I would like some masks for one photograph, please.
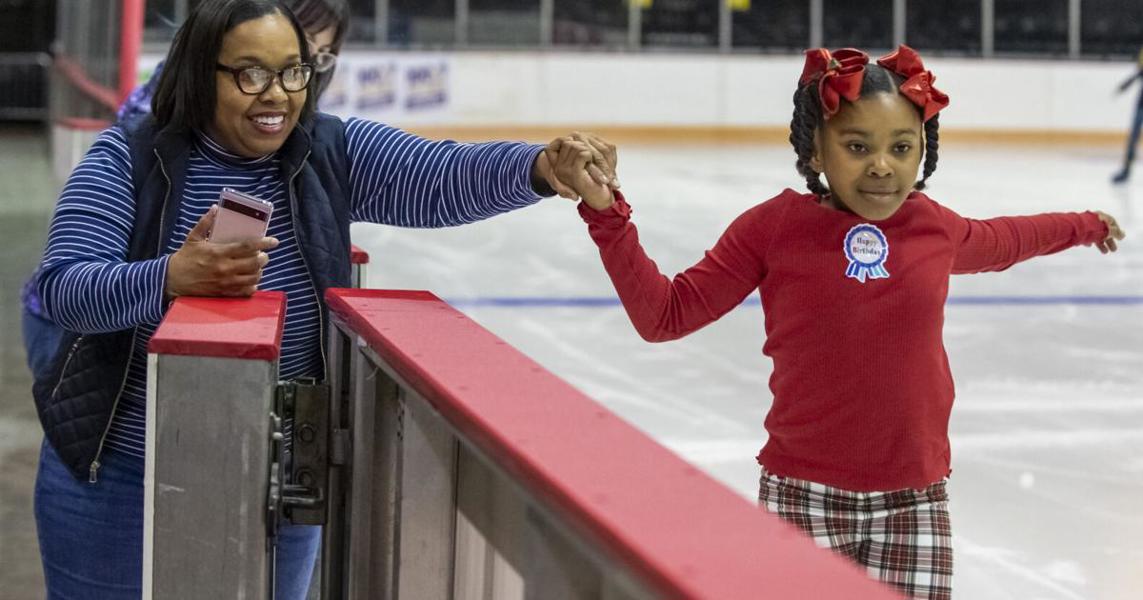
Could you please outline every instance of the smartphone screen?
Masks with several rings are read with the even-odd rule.
[[[219,210],[209,240],[218,243],[230,243],[265,237],[272,210],[271,203],[229,188],[224,188],[219,198]]]

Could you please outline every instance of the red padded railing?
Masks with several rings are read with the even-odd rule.
[[[176,300],[149,343],[149,353],[274,360],[278,357],[285,313],[285,298],[282,292],[258,292],[248,299],[193,297],[183,297]],[[353,265],[366,265],[369,261],[369,253],[352,244],[350,258]]]
[[[357,335],[405,381],[430,403],[454,429],[574,529],[594,541],[666,598],[818,598],[885,599],[897,597],[850,563],[816,546],[799,532],[726,488],[428,292],[365,290],[330,290],[326,297],[334,317]]]
[[[149,342],[148,351],[154,354],[183,355],[262,360],[275,360],[279,357],[285,312],[285,296],[284,292],[256,292],[251,298],[227,298],[181,297],[176,299]]]

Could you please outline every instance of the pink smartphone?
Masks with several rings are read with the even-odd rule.
[[[262,238],[266,235],[272,209],[272,203],[229,188],[224,188],[220,194],[219,208],[214,225],[209,237],[209,241],[219,243],[230,243]]]

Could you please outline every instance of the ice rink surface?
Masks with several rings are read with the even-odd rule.
[[[1093,248],[1078,248],[1021,264],[1006,272],[953,277],[946,314],[945,341],[958,390],[950,427],[953,461],[949,489],[955,544],[955,591],[961,599],[1135,599],[1143,593],[1143,424],[1143,177],[1120,188],[1107,183],[1119,156],[1115,148],[961,146],[944,146],[927,194],[965,216],[980,218],[1054,211],[1101,210],[1115,215],[1129,234],[1118,254],[1103,256]],[[767,385],[772,365],[762,353],[763,319],[756,297],[712,325],[680,341],[652,345],[638,338],[618,302],[573,203],[556,197],[521,211],[464,227],[445,230],[406,230],[370,225],[354,227],[354,242],[371,253],[368,286],[430,290],[748,499],[756,497],[759,471],[753,458],[767,437],[761,423],[772,401]],[[669,276],[695,263],[735,216],[787,187],[802,188],[789,146],[627,146],[620,146],[619,174],[647,251]]]

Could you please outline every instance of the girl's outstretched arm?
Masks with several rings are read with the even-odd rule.
[[[1019,262],[1038,256],[1048,255],[1079,245],[1095,245],[1104,253],[1116,251],[1118,240],[1123,239],[1124,233],[1112,217],[1101,212],[1065,213],[1048,213],[1036,215],[1000,217],[983,220],[963,218],[948,208],[940,207],[957,250],[953,266],[953,273],[970,273],[1004,270]]]

